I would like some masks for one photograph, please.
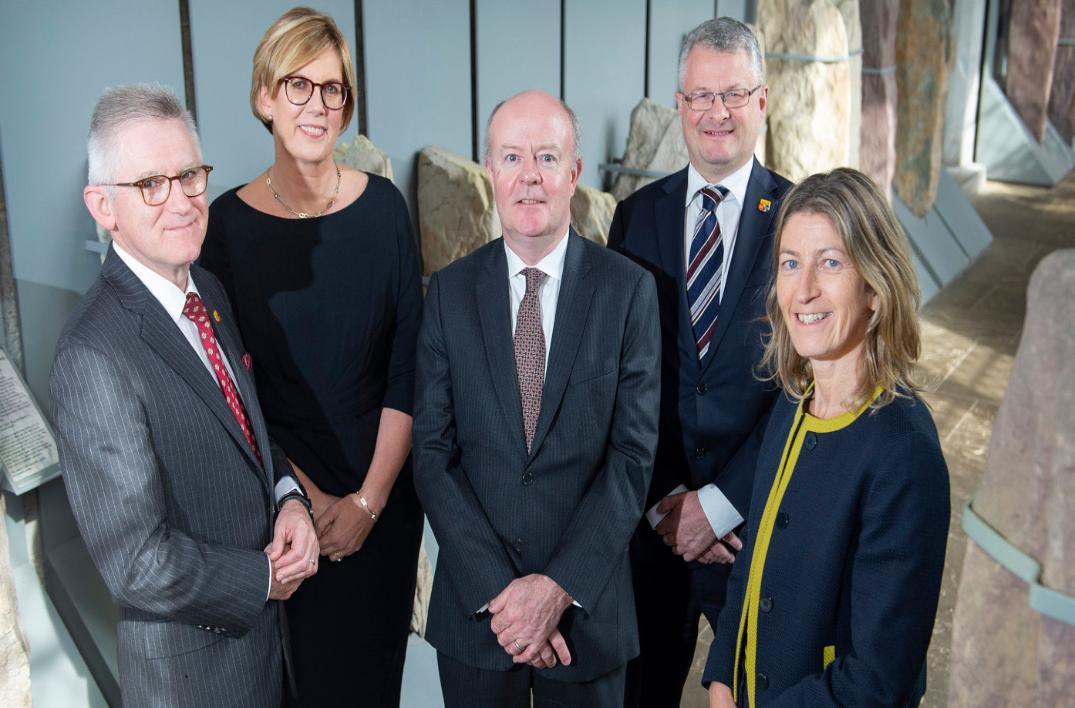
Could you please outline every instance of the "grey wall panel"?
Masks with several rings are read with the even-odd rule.
[[[584,160],[582,182],[592,186],[603,186],[603,178],[598,169],[599,164],[621,157],[625,148],[631,110],[645,94],[645,30],[646,0],[567,0],[565,4],[564,31],[564,99],[576,112],[581,123]]]
[[[133,4],[116,0],[98,0],[92,3],[5,1],[0,4],[0,66],[5,66],[5,91],[0,92],[0,139],[14,272],[16,278],[81,292],[87,288],[99,269],[99,258],[84,249],[85,238],[94,239],[94,224],[82,204],[81,193],[86,181],[86,135],[93,106],[105,86],[134,82],[157,81],[183,91],[178,2]],[[23,312],[24,329],[45,313]]]
[[[674,94],[678,89],[678,54],[683,37],[692,29],[705,20],[714,17],[715,0],[650,0],[648,76],[647,97],[661,105],[675,107]]]
[[[239,3],[208,0],[190,0],[191,44],[199,126],[205,159],[214,166],[213,182],[220,187],[227,188],[246,183],[273,162],[273,140],[250,111],[249,98],[253,54],[264,32],[285,11],[296,5],[295,0],[266,0]],[[331,15],[344,34],[353,51],[355,46],[354,0],[320,0],[316,5],[317,10]],[[357,113],[341,140],[349,140],[356,133]]]
[[[367,81],[367,111],[370,139],[392,158],[395,181],[414,208],[416,154],[423,146],[436,145],[469,157],[472,143],[470,54],[470,16],[468,0],[443,0],[434,4],[415,0],[365,0],[364,5],[365,61]]]
[[[525,89],[538,88],[556,96],[560,95],[560,69],[561,5],[559,0],[476,0],[476,40],[478,149],[480,154],[485,136],[485,124],[490,113],[497,103]],[[474,157],[480,162],[483,155],[479,154]]]
[[[755,23],[756,17],[756,0],[716,0],[716,16],[727,16],[744,22]]]

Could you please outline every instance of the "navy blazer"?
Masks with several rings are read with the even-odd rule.
[[[544,670],[542,676],[564,681],[589,681],[616,668],[637,654],[639,645],[627,547],[641,514],[656,447],[660,349],[653,279],[627,259],[570,231],[538,423],[529,455],[525,444],[512,337],[507,262],[501,238],[436,273],[430,280],[419,340],[414,428],[414,482],[440,547],[429,612],[427,639],[440,651],[465,664],[489,670],[510,670],[514,665],[489,627],[488,613],[475,614],[515,578],[536,573],[551,577],[581,605],[566,609],[559,627],[573,653],[573,664]]]
[[[762,320],[771,271],[774,217],[790,182],[755,161],[748,184],[731,263],[707,360],[699,366],[686,297],[684,239],[687,168],[644,187],[618,205],[610,229],[608,246],[629,256],[653,274],[657,285],[662,337],[662,388],[659,444],[647,509],[681,483],[694,490],[713,481],[744,516],[750,496],[752,464],[725,468],[771,406],[776,394],[774,385],[758,381],[753,370],[763,351],[763,337],[769,330]],[[762,199],[770,202],[764,212]]]
[[[920,398],[899,398],[874,412],[866,411],[844,428],[824,433],[808,432],[775,520],[764,568],[758,624],[756,699],[757,705],[802,706],[809,705],[916,706],[924,691],[924,664],[936,612],[943,571],[950,512],[948,473],[932,417]],[[716,627],[703,679],[731,685],[740,617],[758,527],[798,405],[782,396],[773,408],[757,463],[752,500],[742,550],[733,566],[726,602]],[[836,657],[825,665],[825,647]]]

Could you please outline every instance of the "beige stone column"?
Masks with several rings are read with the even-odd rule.
[[[1025,326],[1003,402],[996,417],[985,468],[972,504],[979,517],[1017,548],[1041,564],[1041,584],[1072,597],[1075,592],[1075,438],[1070,434],[1075,425],[1075,335],[1070,328],[1056,325],[1075,321],[1075,248],[1053,252],[1043,260],[1030,280]],[[1075,627],[1037,612],[1028,605],[1028,584],[988,556],[972,539],[968,539],[953,621],[948,704],[951,708],[998,708],[1012,706],[1071,706],[1075,684]]]
[[[1005,83],[1005,94],[1031,133],[1041,144],[1044,139],[1046,118],[1060,28],[1060,0],[1025,0],[1020,2],[1012,2],[1009,17],[1007,51],[1007,73]]]
[[[862,78],[863,56],[863,38],[861,16],[861,3],[857,0],[834,0],[843,18],[847,35],[849,59],[849,123],[847,165],[856,168],[860,168],[860,135],[862,128],[862,109],[863,87]]]
[[[930,210],[935,198],[942,162],[943,128],[945,116],[950,49],[949,27],[951,18],[951,7],[948,0],[902,0],[896,32],[896,74],[898,94],[897,109],[895,191],[916,216],[922,217]]]
[[[851,83],[848,56],[848,39],[842,14],[831,0],[759,0],[757,12],[758,23],[765,37],[769,92],[766,161],[768,167],[795,181],[813,173],[848,164],[851,117],[850,99]]]
[[[860,169],[874,180],[884,193],[890,198],[896,160],[896,111],[897,101],[896,60],[896,32],[901,0],[863,0],[860,7],[863,45],[862,106],[862,120],[860,136]]]
[[[5,521],[6,515],[5,498],[0,493],[0,706],[7,708],[29,708],[31,704],[31,683],[28,644],[21,628],[9,554]]]
[[[1075,0],[1062,0],[1060,16],[1060,43],[1057,47],[1048,110],[1049,120],[1070,145],[1075,137]]]

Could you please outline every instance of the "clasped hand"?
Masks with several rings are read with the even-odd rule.
[[[315,574],[318,567],[319,545],[313,525],[305,508],[299,501],[293,499],[286,502],[280,510],[275,521],[273,540],[264,550],[272,564],[272,574],[269,598],[279,600],[288,599],[298,587],[303,580]]]
[[[725,544],[738,551],[742,549],[742,543],[734,533],[730,532],[721,540],[717,538],[699,501],[697,490],[664,497],[658,505],[658,510],[666,515],[655,528],[665,544],[671,547],[674,553],[683,557],[685,561],[732,563],[735,557]]]
[[[489,603],[489,611],[493,616],[489,626],[497,636],[498,642],[513,659],[514,663],[525,663],[537,668],[551,668],[559,662],[567,666],[571,663],[572,657],[565,641],[557,626],[564,611],[573,600],[557,583],[547,576],[532,574],[514,580]]]
[[[321,554],[331,558],[348,556],[360,550],[372,529],[374,522],[369,512],[361,507],[354,493],[339,497],[322,493],[314,506],[317,533]]]

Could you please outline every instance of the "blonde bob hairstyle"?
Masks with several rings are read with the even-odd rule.
[[[346,129],[354,112],[356,89],[352,58],[346,39],[332,18],[307,7],[296,7],[284,13],[266,31],[254,52],[250,99],[253,115],[272,133],[272,121],[261,113],[259,106],[260,93],[264,87],[274,99],[280,89],[280,81],[312,61],[326,49],[335,49],[340,55],[344,82],[348,89],[347,99],[343,108],[341,132]]]
[[[887,200],[867,176],[851,168],[839,168],[827,173],[812,175],[791,189],[784,198],[777,220],[773,256],[773,275],[766,303],[767,315],[772,331],[759,366],[765,380],[776,380],[790,397],[802,399],[814,379],[810,362],[796,352],[777,300],[775,280],[778,272],[781,236],[788,221],[794,214],[807,213],[826,216],[842,238],[848,255],[856,270],[878,299],[878,306],[868,322],[861,372],[862,378],[853,403],[860,406],[879,385],[885,389],[872,405],[876,409],[891,402],[898,396],[909,396],[921,390],[913,377],[913,368],[920,353],[920,335],[917,314],[920,296],[907,238]]]

